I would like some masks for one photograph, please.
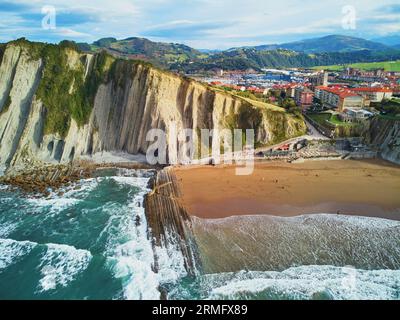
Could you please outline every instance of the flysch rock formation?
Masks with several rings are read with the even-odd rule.
[[[376,148],[382,158],[391,162],[395,163],[400,164],[400,121],[396,120],[384,119],[373,119],[366,135],[366,142],[370,144]]]
[[[303,134],[306,128],[302,118],[265,104],[257,103],[213,89],[203,84],[155,68],[145,63],[118,59],[108,56],[102,68],[103,76],[94,88],[93,102],[87,120],[83,123],[74,118],[72,110],[70,118],[66,120],[67,130],[64,134],[46,129],[52,119],[49,115],[53,109],[51,103],[45,103],[37,93],[46,69],[46,57],[31,52],[40,44],[21,41],[8,43],[4,50],[0,68],[0,166],[17,169],[42,163],[64,164],[100,152],[122,152],[132,154],[145,154],[150,144],[146,139],[147,131],[157,128],[165,130],[168,135],[172,124],[176,124],[177,130],[190,128],[197,132],[202,129],[222,129],[226,128],[255,129],[257,144],[268,144]],[[85,54],[69,48],[60,50],[67,58],[64,73],[67,75],[75,70],[84,70],[82,82],[73,77],[68,89],[71,96],[88,84],[98,70],[96,62],[100,53],[95,55]],[[58,93],[54,92],[53,102]]]

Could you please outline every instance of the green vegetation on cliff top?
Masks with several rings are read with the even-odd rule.
[[[4,44],[0,44],[0,64],[1,64],[3,56],[5,51],[6,45]]]
[[[59,45],[29,42],[24,39],[15,40],[11,44],[18,45],[26,49],[32,59],[37,60],[42,59],[43,63],[42,77],[37,90],[36,97],[42,101],[46,110],[46,116],[44,128],[44,134],[58,134],[64,138],[68,132],[72,118],[77,122],[78,126],[82,126],[87,123],[94,104],[94,99],[100,84],[107,81],[108,70],[116,59],[106,53],[102,52],[94,56],[92,66],[87,78],[85,78],[85,61],[86,56],[80,53],[75,43],[67,41],[63,41]],[[70,62],[70,57],[74,55],[78,55],[78,62]]]
[[[119,56],[135,59],[139,59],[150,62],[159,67],[168,68],[171,63],[182,63],[190,61],[194,59],[201,59],[207,56],[192,48],[182,44],[170,43],[154,42],[144,38],[133,37],[120,40],[113,38],[104,38],[97,41],[90,45],[85,43],[78,44],[83,51],[96,52],[105,49],[109,52]]]
[[[40,83],[37,93],[37,97],[43,102],[47,110],[45,126],[45,133],[57,133],[64,137],[67,133],[69,128],[71,116],[80,127],[87,123],[94,103],[94,97],[101,82],[105,80],[105,68],[108,57],[104,54],[100,54],[94,57],[93,70],[88,75],[88,79],[84,79],[85,65],[81,62],[74,66],[70,66],[68,62],[68,53],[69,47],[53,45],[47,45],[42,49],[41,54],[44,64],[43,76]]]

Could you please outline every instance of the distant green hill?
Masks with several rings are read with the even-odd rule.
[[[189,62],[195,59],[201,59],[208,56],[183,44],[165,43],[155,42],[142,38],[132,37],[122,40],[118,40],[114,38],[104,38],[94,42],[92,45],[84,44],[80,44],[81,50],[88,51],[95,51],[104,49],[113,54],[126,57],[148,61],[157,66],[167,68],[174,63],[180,63]]]
[[[240,49],[254,49],[258,51],[281,49],[285,49],[298,52],[312,53],[335,52],[344,52],[365,50],[380,51],[391,48],[384,44],[359,38],[340,35],[329,35],[324,37],[307,39],[299,41],[280,44],[273,44],[251,47],[233,48],[228,51],[234,51]]]
[[[365,50],[380,51],[384,50],[389,48],[389,47],[381,43],[371,41],[360,38],[353,37],[340,35],[330,35],[324,37],[304,40],[296,42],[279,45],[279,47],[290,50],[309,53],[334,52],[344,52]]]
[[[158,67],[184,73],[194,73],[216,69],[237,70],[292,67],[313,67],[323,65],[333,65],[363,62],[376,62],[400,59],[400,51],[387,46],[362,39],[343,36],[328,36],[326,37],[301,41],[289,44],[239,48],[225,51],[208,53],[194,49],[182,44],[153,42],[148,39],[133,37],[122,40],[118,40],[114,38],[103,38],[91,44],[82,43],[78,44],[81,50],[95,52],[101,50],[105,50],[114,55],[127,58],[147,61]]]
[[[365,50],[350,52],[338,52],[310,54],[302,53],[283,49],[259,51],[254,49],[237,49],[239,50],[225,52],[213,55],[204,60],[188,64],[184,63],[171,65],[171,69],[188,72],[193,72],[206,71],[219,68],[226,70],[245,70],[251,68],[257,70],[265,68],[302,67],[312,67],[324,65],[331,65],[346,64],[362,62],[374,62],[400,59],[400,50],[373,51]]]
[[[392,33],[392,35],[371,39],[371,41],[378,42],[384,44],[388,46],[399,46],[400,44],[400,35],[393,35]]]

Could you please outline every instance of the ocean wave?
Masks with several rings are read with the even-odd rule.
[[[141,193],[143,193],[143,189],[147,189],[147,184],[149,180],[149,178],[143,177],[138,177],[120,176],[114,176],[110,178],[120,184],[126,184],[131,186],[136,187],[141,189]]]
[[[321,213],[319,214],[309,214],[287,217],[268,215],[249,215],[235,216],[217,219],[201,219],[196,217],[192,218],[200,222],[203,221],[210,225],[220,225],[228,223],[242,223],[245,221],[251,222],[253,221],[257,222],[261,220],[267,221],[268,220],[277,222],[290,223],[296,222],[297,223],[305,224],[313,222],[318,224],[323,222],[344,224],[345,223],[357,227],[367,229],[371,228],[374,229],[378,228],[381,229],[400,227],[400,221],[381,218],[373,217],[359,216],[341,215]]]
[[[47,249],[46,252],[42,258],[40,266],[40,270],[42,277],[39,281],[40,292],[41,291],[55,290],[58,286],[67,286],[70,282],[74,280],[76,276],[87,268],[92,258],[91,252],[77,249],[71,246],[58,244],[46,244]]]
[[[159,289],[161,285],[178,281],[184,272],[183,255],[173,246],[169,246],[153,248],[151,240],[148,233],[148,229],[144,207],[143,208],[144,196],[151,191],[147,188],[149,180],[149,175],[140,173],[139,176],[129,176],[133,174],[131,170],[122,172],[128,176],[114,176],[110,178],[120,184],[131,186],[140,189],[129,200],[127,206],[116,211],[114,215],[111,215],[110,220],[104,232],[110,236],[108,243],[107,255],[116,261],[113,268],[115,277],[121,279],[123,286],[123,294],[125,299],[132,300],[139,300],[143,299],[154,300],[160,299],[161,294]],[[119,232],[108,232],[111,227],[116,228]],[[119,219],[116,227],[114,219]],[[157,268],[154,267],[157,262]]]
[[[376,218],[321,214],[294,217],[248,216],[214,220],[193,219],[193,227],[202,260],[207,261],[205,268],[206,273],[233,272],[241,270],[284,270],[291,267],[306,265],[331,265],[340,266],[351,265],[357,268],[370,270],[389,269],[395,270],[400,269],[400,221]]]
[[[207,299],[280,299],[303,300],[321,299],[338,300],[373,300],[400,299],[400,270],[385,270],[373,271],[359,270],[349,267],[342,268],[331,266],[304,266],[291,268],[282,272],[244,272],[206,276],[201,280],[203,289],[208,291]]]
[[[17,228],[19,224],[16,222],[12,222],[8,221],[10,222],[1,223],[0,226],[0,238],[6,238]]]
[[[80,199],[84,198],[90,194],[98,185],[104,178],[99,177],[97,178],[91,178],[83,179],[77,182],[72,183],[70,186],[62,188],[60,191],[64,192],[63,198],[64,197],[68,197],[66,198],[74,197]]]
[[[37,244],[27,241],[17,241],[10,239],[0,239],[0,272],[18,261],[22,257],[28,254]]]
[[[155,170],[141,169],[134,169],[118,168],[117,171],[117,177],[123,177],[142,178],[146,178],[148,179],[154,176],[155,172]]]
[[[113,292],[113,297],[133,300],[144,299],[156,300],[161,298],[160,288],[164,284],[177,282],[185,273],[183,256],[174,245],[154,248],[149,232],[143,203],[145,195],[149,192],[148,185],[149,179],[153,172],[137,170],[118,170],[118,176],[105,176],[83,180],[61,190],[62,194],[53,192],[46,198],[21,197],[16,201],[17,207],[9,210],[9,214],[4,223],[0,224],[0,234],[7,238],[16,234],[44,244],[29,242],[35,248],[35,255],[31,258],[35,261],[34,270],[38,272],[35,290],[32,294],[33,297],[61,294],[60,289],[73,285],[89,276],[88,268],[97,269],[97,257],[103,258],[102,266],[115,284],[121,283],[122,291]],[[29,251],[20,242],[15,241],[4,250],[0,245],[0,263],[5,269]],[[83,241],[79,238],[82,234],[79,228],[86,231],[91,240]],[[111,192],[121,192],[114,196]],[[92,221],[100,223],[93,226]],[[27,214],[20,214],[26,210]]]
[[[304,223],[316,222],[319,223],[332,223],[347,224],[357,228],[368,229],[386,229],[400,227],[400,221],[392,220],[381,218],[374,217],[354,216],[345,215],[323,214],[318,214],[314,215],[303,215],[291,218],[287,218]]]
[[[147,243],[133,240],[124,244],[117,248],[114,257],[117,261],[114,267],[114,273],[115,277],[121,279],[124,292],[124,298],[130,300],[140,300],[144,299],[149,300],[158,300],[160,297],[160,293],[158,290],[159,283],[158,278],[152,267],[154,262],[152,250]]]
[[[163,245],[163,247],[156,247],[154,248],[157,259],[158,267],[159,270],[158,275],[160,284],[164,284],[175,283],[180,279],[186,276],[187,272],[185,268],[185,262],[184,257],[181,251],[178,246],[172,243]]]
[[[102,181],[102,178],[91,178],[87,179],[83,179],[68,186],[62,188],[56,191],[51,191],[48,197],[34,197],[28,196],[23,199],[28,205],[29,207],[33,208],[33,211],[39,212],[43,212],[43,209],[47,210],[49,214],[56,214],[62,211],[74,206],[78,204],[86,198],[98,185],[98,183]]]
[[[41,210],[45,208],[49,209],[49,213],[57,213],[75,205],[81,200],[77,199],[74,199],[62,197],[56,197],[54,198],[27,198],[26,200],[31,207],[35,210]]]
[[[107,248],[105,254],[111,259],[115,261],[113,268],[115,278],[121,279],[123,287],[123,295],[125,299],[132,300],[137,300],[144,299],[155,300],[160,298],[160,293],[158,290],[159,283],[158,278],[153,269],[154,261],[154,255],[152,245],[147,235],[147,227],[143,204],[144,196],[149,191],[147,188],[148,178],[114,176],[109,178],[120,184],[128,185],[140,189],[128,201],[127,206],[115,208],[106,227],[102,233],[109,236]],[[116,232],[111,232],[110,228],[114,228]]]

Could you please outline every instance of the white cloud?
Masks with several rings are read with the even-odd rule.
[[[55,29],[55,33],[56,33],[61,36],[71,38],[78,38],[87,37],[91,37],[91,35],[87,33],[81,32],[76,31],[71,29],[66,28],[62,28],[60,29]]]
[[[200,0],[78,0],[8,0],[15,4],[24,4],[30,7],[24,11],[39,12],[42,5],[53,5],[59,14],[70,12],[85,14],[96,18],[76,25],[60,26],[59,37],[77,38],[76,40],[90,41],[109,36],[120,38],[150,34],[152,30],[167,30],[163,33],[159,32],[157,39],[174,42],[182,42],[199,47],[216,48],[225,48],[233,46],[283,42],[319,35],[337,33],[347,34],[341,27],[342,13],[343,6],[351,4],[356,8],[358,28],[353,32],[361,36],[370,37],[377,35],[398,32],[400,23],[396,23],[397,12],[385,12],[382,8],[388,7],[399,0],[352,0],[350,4],[347,0],[326,0],[318,2],[313,0]],[[23,24],[17,12],[1,12],[1,2],[0,4],[1,23],[2,27],[1,33],[9,33],[10,37],[27,36],[33,34],[40,39],[39,30],[26,28],[19,32],[15,30]],[[189,37],[191,29],[193,30],[193,37]],[[43,38],[47,37],[48,33],[43,33]],[[186,40],[184,31],[188,34]]]

